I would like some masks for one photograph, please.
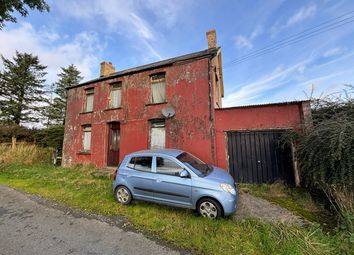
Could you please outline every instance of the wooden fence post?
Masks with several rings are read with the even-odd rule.
[[[14,136],[12,136],[12,149],[15,149],[16,147],[16,137]]]

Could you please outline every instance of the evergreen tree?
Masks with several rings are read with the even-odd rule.
[[[4,23],[7,21],[12,22],[17,22],[16,18],[11,14],[15,11],[17,11],[22,15],[20,16],[26,17],[28,14],[28,10],[26,6],[30,8],[31,9],[36,9],[42,12],[45,11],[49,11],[49,7],[47,3],[43,0],[1,0],[0,3],[0,30],[4,27]]]
[[[24,53],[20,53],[16,51],[16,55],[14,56],[12,61],[1,56],[5,70],[0,71],[0,122],[8,124],[13,124],[18,126],[24,123],[39,122],[41,119],[41,111],[46,101],[44,87],[46,71],[45,73],[46,66],[40,64],[39,58],[30,54]]]
[[[58,74],[59,79],[54,85],[54,91],[57,96],[50,103],[46,113],[48,120],[48,124],[64,124],[65,118],[66,104],[67,96],[67,92],[66,88],[78,84],[82,79],[80,72],[74,65],[70,65],[66,68],[61,67],[61,73]]]

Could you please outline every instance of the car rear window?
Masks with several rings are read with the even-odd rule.
[[[149,172],[151,171],[152,161],[152,157],[132,157],[127,165],[127,167],[131,168],[136,170]]]

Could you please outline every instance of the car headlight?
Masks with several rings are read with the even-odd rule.
[[[236,195],[236,191],[232,185],[224,183],[220,184],[220,187],[226,192],[228,192],[234,195]]]

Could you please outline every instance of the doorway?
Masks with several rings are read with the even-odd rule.
[[[271,183],[277,180],[281,180],[290,185],[294,185],[295,182],[291,147],[287,145],[282,145],[280,141],[284,130],[265,130],[263,131],[252,131],[228,132],[228,149],[230,173],[234,178],[236,182],[255,183]]]
[[[108,166],[118,166],[119,162],[120,139],[120,123],[118,122],[113,122],[108,124],[109,125],[108,144],[107,167]]]

